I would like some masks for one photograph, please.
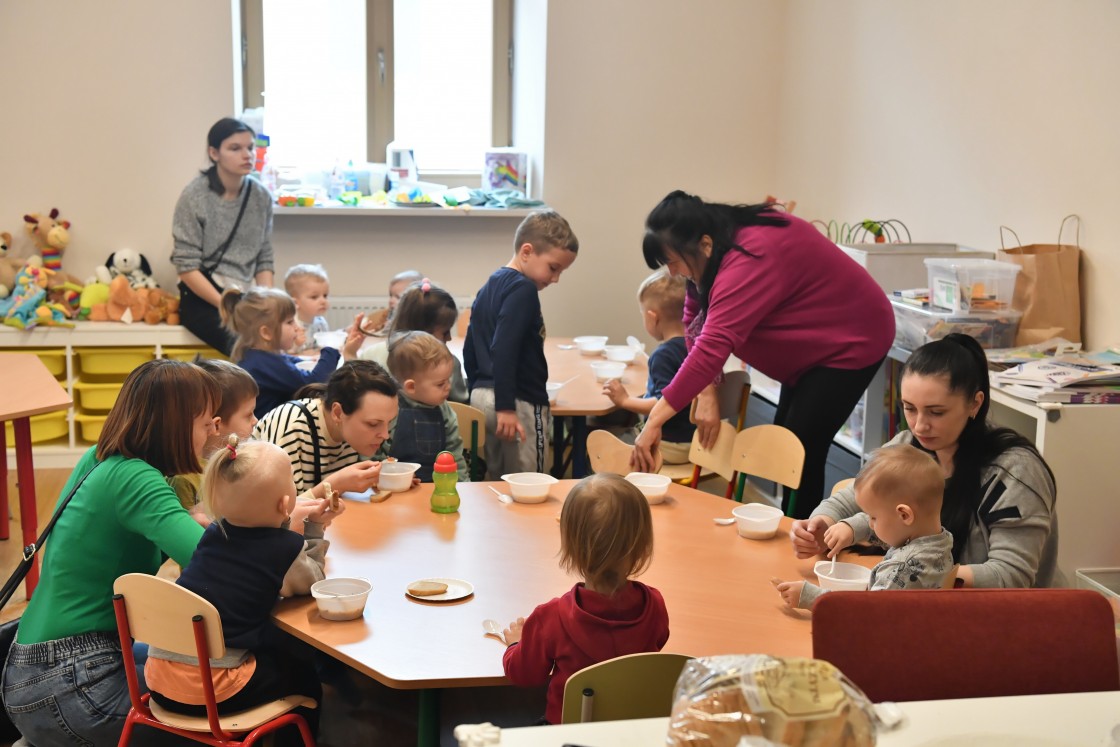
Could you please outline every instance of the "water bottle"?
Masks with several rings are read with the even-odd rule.
[[[438,454],[433,467],[433,476],[434,488],[431,499],[431,511],[439,513],[454,513],[458,511],[460,504],[460,498],[456,488],[457,483],[458,469],[454,456],[449,451],[443,451]]]

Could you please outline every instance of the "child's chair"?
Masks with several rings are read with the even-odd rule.
[[[845,478],[834,484],[829,494],[829,497],[854,484],[855,478]]]
[[[744,427],[751,386],[748,372],[738,367],[729,367],[724,370],[723,379],[717,388],[717,394],[721,419],[731,424],[736,432]],[[677,464],[665,465],[660,469],[660,474],[668,476],[675,482],[695,487],[704,479],[718,473],[703,469],[699,475],[695,474],[694,463],[690,453],[690,464],[681,465]],[[729,490],[726,496],[731,497],[733,491]],[[696,443],[694,435],[693,443]]]
[[[730,462],[732,467],[738,474],[738,483],[735,493],[736,500],[742,500],[747,475],[753,475],[794,489],[787,514],[792,516],[796,500],[796,489],[799,485],[804,462],[805,449],[793,432],[781,426],[766,424],[745,429],[735,436]]]
[[[237,713],[218,716],[209,660],[226,654],[222,624],[217,609],[202,597],[165,579],[145,574],[132,573],[121,576],[115,581],[113,601],[131,703],[118,746],[127,746],[138,723],[205,744],[233,747],[256,744],[265,736],[287,726],[298,728],[305,746],[314,747],[316,743],[304,718],[289,712],[298,707],[315,708],[316,700],[298,695],[292,695]],[[170,652],[197,658],[207,713],[205,717],[186,716],[166,711],[145,694],[141,696],[132,648],[134,638]]]
[[[654,652],[625,655],[586,667],[572,675],[565,684],[562,710],[562,723],[568,723],[662,717],[670,715],[674,689],[684,665],[692,658],[681,654]]]
[[[469,463],[470,477],[471,481],[481,481],[484,477],[482,459],[483,449],[485,442],[485,415],[481,410],[469,405],[448,400],[448,403],[458,420],[460,434],[468,445],[470,453]]]
[[[615,473],[621,475],[625,475],[632,471],[630,461],[635,446],[623,442],[609,431],[604,429],[597,429],[587,435],[587,448],[590,465],[594,473]]]

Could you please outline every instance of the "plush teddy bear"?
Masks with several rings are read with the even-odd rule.
[[[138,322],[144,318],[148,308],[147,294],[132,288],[127,277],[123,275],[117,275],[109,285],[109,300],[103,304],[91,305],[89,319],[93,321],[120,321],[126,323]]]
[[[131,286],[135,289],[151,289],[159,286],[151,275],[151,268],[146,257],[138,252],[127,248],[111,253],[104,266],[95,267],[95,277],[87,282],[98,281],[109,284],[113,278],[119,275],[123,275],[127,277]]]
[[[144,317],[144,321],[149,324],[157,324],[161,322],[176,325],[180,323],[179,308],[179,299],[157,288],[147,290],[149,308]]]
[[[25,263],[9,255],[9,251],[12,246],[13,240],[12,235],[7,232],[0,232],[0,298],[8,298],[14,286],[16,275]]]

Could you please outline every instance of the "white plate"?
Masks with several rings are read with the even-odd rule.
[[[415,599],[423,601],[452,601],[467,597],[473,594],[474,588],[472,584],[466,581],[458,579],[441,577],[433,577],[416,580],[443,583],[448,585],[447,591],[441,594],[424,596],[412,594],[406,590],[406,594]]]

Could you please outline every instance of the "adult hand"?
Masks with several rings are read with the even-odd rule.
[[[525,618],[519,617],[518,619],[510,623],[508,628],[504,629],[502,635],[503,639],[507,646],[511,645],[520,641],[525,621]]]
[[[845,522],[838,522],[828,528],[825,532],[823,536],[824,545],[828,548],[827,557],[831,558],[839,554],[841,550],[853,544],[854,540],[854,531],[850,525]]]
[[[525,431],[517,416],[516,411],[512,410],[496,412],[496,434],[498,438],[505,441],[523,440],[527,437]]]
[[[701,446],[707,449],[712,448],[720,432],[720,414],[718,397],[715,386],[708,386],[696,397],[691,419],[696,425]]]
[[[640,432],[635,442],[635,447],[631,457],[631,466],[635,471],[648,472],[655,472],[659,469],[660,461],[660,453],[659,448],[662,438],[662,427],[647,422]]]
[[[615,406],[622,406],[629,395],[619,379],[611,379],[605,383],[601,393],[608,397]]]
[[[330,482],[333,490],[341,492],[363,492],[377,485],[381,468],[381,462],[367,460],[346,467],[330,475]]]
[[[797,606],[805,581],[786,582],[776,578],[771,578],[771,582],[779,593],[787,606],[792,608]]]
[[[804,559],[826,552],[827,547],[824,543],[824,535],[827,529],[836,522],[831,518],[823,516],[817,516],[804,520],[794,520],[790,533],[790,538],[797,558]]]
[[[347,335],[341,353],[345,361],[355,360],[357,356],[365,337],[362,332],[363,314],[360,313],[355,316],[354,322],[347,330]]]

